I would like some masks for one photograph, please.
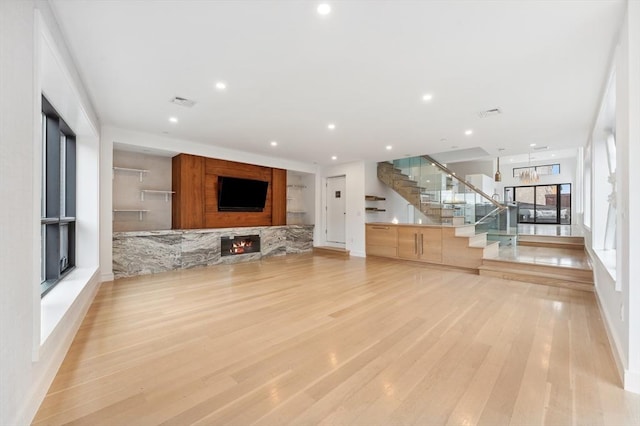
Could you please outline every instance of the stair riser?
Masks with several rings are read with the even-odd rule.
[[[519,273],[534,273],[538,272],[542,273],[553,274],[559,277],[575,279],[582,281],[593,282],[593,270],[554,266],[552,265],[546,265],[526,263],[508,262],[497,260],[486,259],[483,264],[488,270],[494,268],[500,270],[516,271]]]
[[[552,243],[543,242],[527,241],[522,241],[518,241],[518,245],[525,246],[541,247],[554,248],[563,248],[580,250],[584,250],[584,244],[574,244]]]
[[[542,277],[531,274],[521,273],[512,273],[501,271],[496,271],[480,269],[478,273],[482,276],[490,276],[509,280],[518,281],[564,288],[593,292],[594,288],[593,284],[589,284],[585,283],[572,281],[564,279],[558,279],[546,277]]]
[[[584,237],[558,236],[551,236],[533,235],[521,234],[520,237],[521,241],[526,242],[549,244],[550,246],[554,246],[554,244],[584,245]]]

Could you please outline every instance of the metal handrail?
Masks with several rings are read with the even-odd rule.
[[[421,156],[428,161],[434,166],[446,173],[451,177],[456,179],[463,184],[486,199],[495,206],[498,210],[502,211],[507,209],[507,207],[499,203],[490,196],[478,188],[455,175],[455,173],[431,157],[427,155]],[[490,213],[484,217],[488,217],[491,213]],[[483,217],[481,220],[485,218]]]

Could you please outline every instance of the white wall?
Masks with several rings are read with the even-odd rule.
[[[598,247],[605,225],[602,214],[598,215],[598,204],[603,204],[602,200],[595,200],[591,191],[591,215],[584,218],[588,221],[585,231],[586,241],[593,263],[597,295],[617,363],[626,389],[640,394],[640,266],[637,261],[640,257],[640,223],[634,213],[640,211],[640,194],[635,183],[640,181],[640,124],[639,118],[640,114],[640,2],[628,2],[628,8],[614,60],[615,82],[615,119],[617,158],[616,183],[617,217],[617,263],[614,275],[609,272],[606,266],[594,252],[592,245]],[[606,108],[606,100],[603,95],[603,104],[599,115],[594,121],[592,139],[585,150],[585,160],[591,163],[585,165],[585,170],[595,170],[599,153],[593,150],[593,142],[610,126],[602,117]],[[604,184],[597,180],[597,173],[584,173],[584,179],[591,179],[591,188]],[[608,82],[603,82],[603,94]],[[593,155],[587,155],[590,150]]]
[[[148,211],[143,214],[141,220],[138,212],[125,212],[115,213],[113,219],[113,232],[152,230],[164,230],[171,229],[172,200],[171,194],[151,193],[146,193],[141,197],[141,190],[164,190],[171,191],[172,183],[172,161],[170,157],[114,149],[113,156],[114,165],[118,167],[148,170],[148,173],[143,173],[141,182],[139,173],[121,171],[113,173],[113,209],[143,209]]]
[[[0,125],[0,196],[6,208],[0,212],[0,277],[0,333],[0,425],[29,424],[42,400],[97,289],[98,240],[97,236],[98,218],[97,198],[98,190],[98,156],[97,120],[75,69],[47,1],[0,1]],[[40,301],[40,178],[41,132],[40,127],[41,91],[77,134],[78,171],[82,176],[78,183],[77,228],[78,253],[77,268],[44,298]]]

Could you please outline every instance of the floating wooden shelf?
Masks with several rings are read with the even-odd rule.
[[[140,182],[142,182],[144,174],[149,172],[149,170],[145,169],[118,167],[114,166],[113,169],[114,172],[121,172],[138,173]]]
[[[169,200],[170,195],[174,194],[175,192],[176,191],[164,190],[156,190],[142,189],[140,195],[141,201],[144,201],[144,195],[145,193],[158,194],[164,194],[165,196],[165,201],[168,202]]]
[[[113,209],[114,214],[115,213],[126,213],[137,212],[139,216],[139,221],[143,221],[143,214],[148,212],[151,210],[145,209]]]
[[[386,199],[387,198],[377,196],[369,195],[365,195],[365,200],[368,201],[385,201]]]
[[[385,209],[381,209],[372,207],[366,207],[365,210],[367,212],[383,212],[387,211]]]

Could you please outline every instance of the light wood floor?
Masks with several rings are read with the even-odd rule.
[[[302,254],[246,264],[176,272],[120,280],[102,286],[36,418],[34,424],[118,425],[247,425],[316,424],[349,425],[444,424],[457,425],[640,425],[640,396],[622,391],[593,294],[430,268],[421,265],[377,259],[340,259]]]

